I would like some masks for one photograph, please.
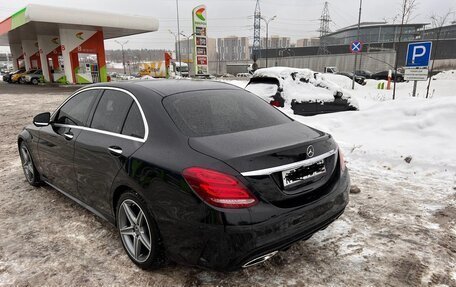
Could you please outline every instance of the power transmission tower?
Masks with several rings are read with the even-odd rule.
[[[261,18],[260,1],[256,0],[256,5],[254,15],[254,30],[253,51],[253,55],[255,61],[257,59],[256,58],[260,56],[261,42]]]
[[[320,29],[317,31],[320,32],[320,44],[318,52],[319,55],[329,54],[329,52],[327,48],[328,44],[327,39],[325,36],[331,32],[330,29],[329,25],[331,21],[331,19],[329,13],[329,6],[328,8],[329,3],[325,2],[322,14],[320,20]]]

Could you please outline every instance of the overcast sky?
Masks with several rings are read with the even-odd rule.
[[[30,3],[36,3],[77,8],[99,10],[116,13],[152,16],[158,18],[161,27],[157,32],[128,37],[129,42],[126,47],[130,48],[169,49],[173,48],[174,38],[168,30],[177,31],[176,17],[176,0],[13,0],[0,0],[0,19],[4,19],[23,7]],[[204,1],[186,0],[179,0],[181,30],[187,34],[191,34],[191,12],[194,7],[200,4],[206,4],[208,16],[208,35],[215,38],[233,35],[250,37],[251,43],[253,36],[253,16],[256,0],[208,0]],[[262,14],[267,17],[277,15],[277,19],[270,24],[270,35],[290,36],[293,41],[299,38],[318,36],[319,20],[324,4],[324,0],[260,0]],[[329,0],[329,10],[332,21],[330,26],[332,31],[357,23],[359,0]],[[400,0],[363,0],[363,6],[362,21],[381,21],[385,19],[390,21],[400,9]],[[450,8],[453,12],[456,8],[456,0],[418,0],[418,6],[414,14],[414,22],[430,22],[430,16],[434,14],[445,14]],[[120,46],[110,39],[106,44],[106,49],[116,49]],[[454,14],[450,20],[455,21]],[[263,37],[266,30],[262,30]],[[5,46],[0,49],[5,50]]]

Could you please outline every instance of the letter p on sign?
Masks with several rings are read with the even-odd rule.
[[[419,58],[425,55],[426,53],[426,47],[422,45],[418,46],[414,46],[413,49],[412,60],[412,64],[414,64],[416,58]]]

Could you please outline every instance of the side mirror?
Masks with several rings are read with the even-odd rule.
[[[44,112],[46,113],[41,113],[35,116],[33,120],[33,124],[38,127],[43,127],[49,125],[50,121],[50,116],[52,115],[48,112]]]

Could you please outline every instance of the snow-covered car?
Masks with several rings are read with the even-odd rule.
[[[331,81],[323,74],[308,69],[304,69],[281,67],[259,69],[255,72],[246,87],[247,90],[259,96],[274,106],[281,107],[290,106],[295,114],[308,116],[325,113],[358,110],[358,105],[356,101],[338,85]]]

